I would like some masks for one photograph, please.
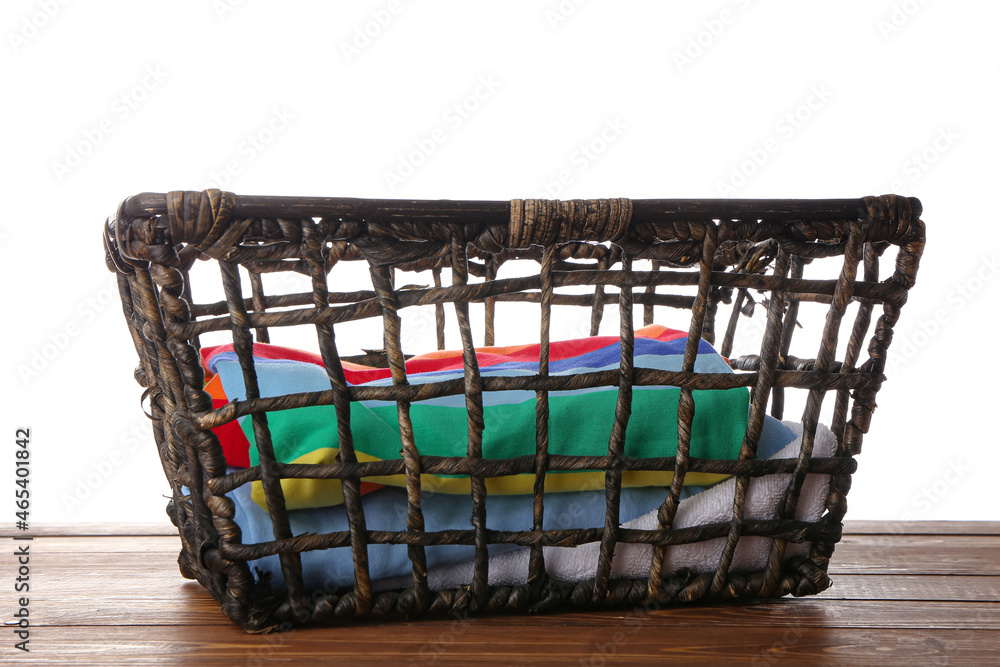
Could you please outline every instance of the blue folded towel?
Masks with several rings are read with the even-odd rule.
[[[603,528],[606,506],[604,490],[546,494],[543,529]],[[323,587],[330,590],[353,585],[353,558],[349,546],[301,553],[305,585],[311,589]],[[427,532],[451,529],[471,529],[472,505],[470,496],[426,492],[422,496],[421,505]],[[406,489],[386,487],[362,498],[368,530],[406,530]],[[488,495],[486,501],[487,529],[502,531],[524,531],[533,528],[532,497],[528,495]],[[270,516],[250,498],[250,485],[246,484],[227,495],[235,501],[235,521],[242,528],[244,545],[273,541]],[[346,507],[340,506],[295,510],[288,512],[293,535],[348,531]],[[405,544],[371,544],[367,546],[371,579],[376,580],[407,575],[412,571]],[[622,489],[619,517],[622,523],[643,515],[662,504],[666,492],[658,486]],[[758,459],[770,458],[795,439],[794,433],[779,421],[766,416],[758,450]],[[470,545],[445,545],[425,547],[428,568],[444,567],[474,558],[474,547]],[[284,583],[277,555],[251,561],[250,566],[272,575],[271,584],[279,587]],[[493,544],[487,549],[491,555],[508,552],[519,547],[511,544]],[[682,500],[709,487],[685,487],[682,492]]]

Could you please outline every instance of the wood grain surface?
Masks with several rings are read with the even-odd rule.
[[[246,635],[224,617],[215,601],[198,585],[180,578],[176,563],[179,540],[168,525],[38,526],[31,542],[31,652],[14,650],[15,638],[8,628],[0,636],[0,664],[133,665],[259,665],[271,663],[365,665],[570,664],[577,665],[731,663],[754,664],[1000,664],[1000,523],[848,523],[831,565],[832,588],[817,597],[714,606],[560,613],[424,620],[365,621],[271,635]],[[12,549],[4,548],[3,570],[12,581],[16,567]],[[7,592],[4,616],[7,621],[17,599]]]

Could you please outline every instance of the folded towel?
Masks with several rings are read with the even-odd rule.
[[[730,479],[680,501],[673,525],[675,529],[731,521],[735,479]],[[595,577],[600,547],[598,542],[574,547],[544,547],[543,551],[547,574],[557,580],[575,583]],[[670,574],[686,568],[698,573],[712,572],[717,568],[727,538],[716,538],[707,541],[668,547],[663,572]],[[744,507],[744,517],[750,519],[774,519],[791,478],[790,473],[751,478]],[[491,556],[489,560],[489,585],[523,584],[527,581],[529,552],[526,547]],[[612,565],[612,577],[641,578],[648,576],[653,546],[647,544],[619,543],[616,548]],[[809,474],[804,482],[796,510],[796,520],[814,522],[820,518],[825,506],[829,480],[829,475]],[[733,573],[753,571],[764,567],[772,542],[770,538],[750,536],[739,539],[730,568]],[[428,583],[433,590],[453,589],[472,582],[473,562],[468,560],[450,567],[429,570]],[[816,458],[834,456],[837,438],[821,424],[817,430],[812,456]],[[802,424],[784,421],[796,438],[770,459],[797,458],[801,446]],[[624,523],[622,527],[646,530],[656,530],[658,508],[637,518]],[[791,543],[785,550],[785,558],[808,554],[810,543]],[[407,586],[408,582],[401,578],[378,583],[377,590],[387,590]]]
[[[251,467],[249,448],[249,443],[238,421],[231,421],[212,429],[217,438],[222,449],[227,466],[237,468]],[[221,379],[218,375],[210,374],[206,377],[205,391],[211,395],[213,409],[221,408],[229,402],[224,390]],[[359,486],[361,496],[383,487],[383,485],[362,481]]]
[[[600,527],[604,523],[605,495],[597,490],[554,494],[546,497],[545,528]],[[351,586],[354,580],[352,552],[348,546],[301,553],[305,585],[310,588]],[[420,497],[427,532],[455,529],[471,530],[472,503],[471,497],[425,492]],[[406,530],[406,490],[387,487],[366,495],[363,502],[368,530]],[[532,496],[499,495],[487,497],[487,529],[500,531],[531,530],[533,523]],[[271,541],[273,537],[269,515],[251,500],[249,491],[246,485],[229,494],[235,501],[235,521],[241,527],[245,544]],[[348,531],[348,524],[345,505],[290,511],[289,518],[293,534],[319,534]],[[375,580],[401,576],[412,571],[406,544],[370,544],[367,548],[370,576]],[[623,490],[621,500],[621,517],[639,517],[663,501],[663,489],[649,487]],[[469,544],[425,547],[428,568],[441,568],[474,558],[474,547]],[[251,568],[271,573],[273,585],[281,585],[283,579],[277,555],[251,561]],[[489,553],[495,555],[518,547],[509,544],[489,545]]]
[[[249,443],[237,421],[231,421],[212,429],[219,441],[227,466],[245,468],[250,466]],[[225,393],[221,378],[214,374],[207,374],[204,390],[212,396],[212,409],[218,409],[226,405],[230,401]]]
[[[583,456],[606,455],[617,399],[617,386],[550,392],[549,454]],[[283,463],[335,463],[338,452],[337,416],[333,405],[269,412],[267,416],[276,458]],[[709,459],[736,459],[746,425],[749,392],[744,386],[726,390],[693,391],[696,411],[692,426],[691,456]],[[484,393],[483,458],[500,459],[535,454],[535,391],[493,391]],[[631,414],[624,445],[626,457],[648,458],[674,455],[677,445],[676,413],[680,390],[675,386],[634,387]],[[468,419],[464,394],[413,402],[410,409],[416,445],[422,455],[462,457],[467,453]],[[254,362],[262,397],[329,390],[331,384],[320,359],[307,353],[260,344],[254,345]],[[351,424],[355,450],[359,461],[399,459],[401,446],[396,403],[389,401],[352,401]],[[551,343],[550,375],[570,375],[618,368],[620,357],[619,337],[591,337]],[[655,325],[635,331],[635,367],[673,371],[680,370],[687,341],[687,334]],[[539,345],[480,349],[476,351],[482,376],[529,376],[538,373]],[[328,506],[343,502],[340,480],[289,479],[281,481],[288,509]],[[460,351],[432,353],[406,361],[412,385],[464,377]],[[242,370],[231,345],[204,349],[205,368],[220,377],[226,397],[246,400]],[[546,492],[604,489],[603,471],[557,471],[546,476]],[[466,495],[472,490],[469,476],[423,474],[421,487],[439,492]],[[492,494],[528,494],[533,489],[533,474],[487,478],[487,491]],[[391,385],[390,371],[346,364],[346,380],[353,385]],[[705,341],[699,341],[695,372],[732,373],[726,361]],[[663,486],[670,484],[673,473],[628,471],[623,474],[624,487]],[[241,426],[248,443],[250,464],[257,465],[257,452],[251,420],[244,418]],[[686,477],[686,484],[701,485],[719,482],[726,476],[694,472]],[[404,474],[366,478],[368,482],[405,487]],[[259,481],[252,496],[262,507],[266,506]]]
[[[605,492],[601,490],[546,494],[543,529],[584,528],[603,528],[606,505]],[[303,570],[307,586],[333,588],[353,585],[353,562],[350,547],[302,552]],[[470,497],[427,492],[423,494],[421,504],[425,520],[425,530],[471,529],[472,503]],[[366,496],[363,501],[367,527],[371,530],[404,530],[406,523],[406,491],[387,486]],[[408,586],[411,567],[405,544],[373,544],[368,546],[370,574],[374,581],[382,581],[380,589]],[[532,529],[532,496],[487,495],[487,529],[506,531]],[[229,494],[235,505],[235,520],[242,530],[244,545],[273,540],[270,516],[252,500],[249,485],[243,485]],[[340,506],[298,510],[288,512],[293,534],[324,534],[348,530],[346,507]],[[439,588],[465,576],[458,565],[475,557],[473,546],[429,546],[425,549],[432,582]],[[665,491],[662,487],[622,489],[620,518],[627,522],[652,512],[663,502]],[[758,448],[758,458],[768,458],[788,449],[796,434],[785,425],[767,416]],[[515,545],[495,544],[489,546],[491,578],[496,571],[502,579],[518,576],[517,565],[497,562],[495,571],[493,562],[497,555],[519,548]],[[282,578],[277,555],[251,561],[250,566],[272,575],[272,583],[281,584]],[[685,487],[682,497],[699,490],[699,496],[715,490]],[[402,583],[393,577],[404,577]]]

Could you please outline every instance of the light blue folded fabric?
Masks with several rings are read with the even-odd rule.
[[[604,490],[546,494],[543,529],[596,528],[604,526],[606,503]],[[332,590],[353,585],[353,557],[349,546],[301,553],[306,588]],[[427,532],[451,529],[472,529],[472,499],[458,494],[423,493],[421,503]],[[406,489],[386,487],[362,497],[368,530],[402,531],[406,528]],[[526,531],[532,528],[532,496],[490,495],[486,499],[487,529],[502,531]],[[235,502],[235,521],[242,528],[244,545],[274,540],[269,515],[251,500],[248,483],[228,494]],[[289,518],[293,535],[348,531],[346,506],[339,506],[289,511]],[[412,571],[405,544],[369,544],[367,549],[371,579],[376,580],[407,575]],[[622,489],[619,515],[622,523],[640,517],[663,503],[665,492],[660,487]],[[758,459],[770,458],[795,439],[791,429],[767,416],[758,448]],[[428,568],[444,567],[474,558],[474,547],[470,545],[425,546]],[[271,584],[280,587],[284,582],[277,555],[249,562],[251,568],[271,575]],[[487,549],[491,555],[508,552],[519,547],[507,544],[493,544]],[[681,498],[686,498],[709,487],[684,487]]]

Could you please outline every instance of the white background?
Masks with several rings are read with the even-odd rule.
[[[296,2],[217,0],[162,2],[5,0],[2,12],[3,213],[0,217],[4,363],[0,489],[13,488],[15,427],[32,427],[32,521],[163,521],[166,486],[132,375],[137,361],[100,243],[101,224],[121,199],[132,194],[219,186],[241,194],[477,199],[524,197],[855,197],[892,191],[923,200],[929,240],[917,284],[898,326],[887,376],[849,498],[849,519],[1000,519],[993,495],[998,464],[993,342],[997,324],[996,175],[1000,4],[985,1],[919,2],[915,0],[648,2]],[[14,521],[13,493],[3,493],[0,522]]]

